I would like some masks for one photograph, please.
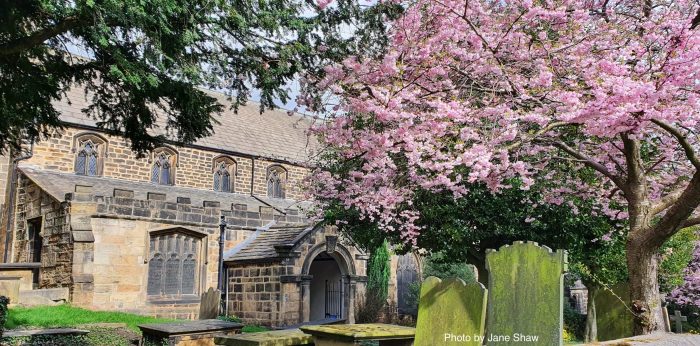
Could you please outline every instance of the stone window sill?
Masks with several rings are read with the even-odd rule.
[[[150,304],[158,305],[177,304],[194,304],[200,302],[200,297],[197,295],[180,295],[176,296],[148,296],[146,301]]]

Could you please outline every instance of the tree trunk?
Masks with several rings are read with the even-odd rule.
[[[486,287],[488,287],[488,272],[486,269],[485,253],[477,253],[474,251],[468,251],[466,258],[467,263],[473,265],[477,271],[475,279]]]
[[[639,335],[646,334],[665,329],[658,282],[658,259],[656,254],[658,249],[655,246],[643,241],[638,241],[633,238],[628,241],[627,248],[627,260],[629,276],[631,303],[630,307],[635,315],[634,335]]]
[[[594,300],[596,295],[597,295],[598,289],[594,284],[589,284],[591,285],[586,285],[588,290],[587,301],[587,311],[585,333],[584,338],[586,343],[594,342],[597,341],[597,321],[596,308]]]

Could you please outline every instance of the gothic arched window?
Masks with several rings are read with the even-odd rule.
[[[174,185],[175,181],[175,170],[177,155],[173,150],[166,148],[159,148],[154,151],[151,182],[162,185]]]
[[[267,177],[267,193],[268,197],[275,198],[285,198],[285,185],[287,177],[287,171],[283,167],[278,165],[275,165],[268,168]]]
[[[98,176],[102,175],[103,165],[103,158],[105,154],[106,141],[96,135],[90,134],[87,134],[76,137],[75,146],[74,150],[76,154],[74,168],[75,173],[81,175],[94,176]]]
[[[200,272],[202,253],[202,241],[203,235],[184,229],[171,229],[173,230],[156,231],[150,234],[147,292],[148,296],[170,296],[195,295],[199,293],[200,281]]]
[[[214,191],[229,192],[233,192],[233,182],[235,175],[236,168],[235,166],[235,162],[233,159],[226,157],[221,157],[214,160],[213,171],[213,187]]]

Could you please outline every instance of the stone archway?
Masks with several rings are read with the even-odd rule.
[[[345,308],[343,303],[344,283],[346,279],[341,273],[340,267],[337,261],[326,252],[322,252],[316,256],[312,262],[309,270],[310,282],[310,306],[309,317],[310,321],[316,321],[324,319],[342,319]]]
[[[311,248],[305,258],[302,268],[301,297],[301,322],[307,322],[326,317],[327,312],[331,315],[339,315],[331,318],[345,319],[348,323],[354,323],[354,312],[356,281],[357,279],[355,265],[350,252],[347,248],[337,243],[337,237],[327,236],[325,241]],[[332,299],[329,304],[340,304],[340,306],[326,306],[326,298]],[[326,280],[330,286],[326,289]],[[330,297],[325,296],[328,291]]]

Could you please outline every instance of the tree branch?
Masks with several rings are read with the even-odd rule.
[[[41,44],[45,41],[51,38],[67,32],[81,24],[81,20],[76,16],[69,16],[51,27],[45,28],[35,32],[30,35],[10,41],[0,46],[0,56],[5,56],[17,54]]]
[[[665,210],[674,204],[680,197],[683,193],[685,189],[678,189],[674,191],[661,198],[659,202],[652,206],[650,211],[653,216]]]
[[[697,170],[700,170],[700,161],[696,155],[694,149],[685,136],[681,133],[679,129],[668,123],[662,120],[652,119],[651,121],[668,132],[676,138],[681,146],[684,150],[687,158],[693,165]]]
[[[535,139],[538,137],[555,128],[564,126],[569,125],[576,125],[567,122],[557,121],[558,122],[553,122],[543,127],[532,135],[531,134],[530,139]],[[516,141],[505,147],[506,150],[511,150],[516,148],[523,144],[524,140],[520,139]]]
[[[690,30],[691,28],[691,30],[696,28],[699,24],[700,26],[700,7],[697,11],[695,16],[691,22]]]
[[[679,229],[691,226],[695,223],[697,218],[692,215],[700,203],[700,172],[696,172],[682,193],[675,202],[667,210],[661,219],[650,229],[644,235],[642,241],[659,247],[667,238],[675,233]]]
[[[620,177],[616,175],[611,172],[603,165],[597,162],[593,159],[582,153],[572,148],[562,141],[556,141],[552,144],[565,152],[570,155],[602,174],[608,178],[622,191],[626,191],[624,184]]]
[[[687,219],[683,222],[681,224],[680,229],[691,227],[691,226],[695,226],[700,224],[700,216],[695,216]]]

